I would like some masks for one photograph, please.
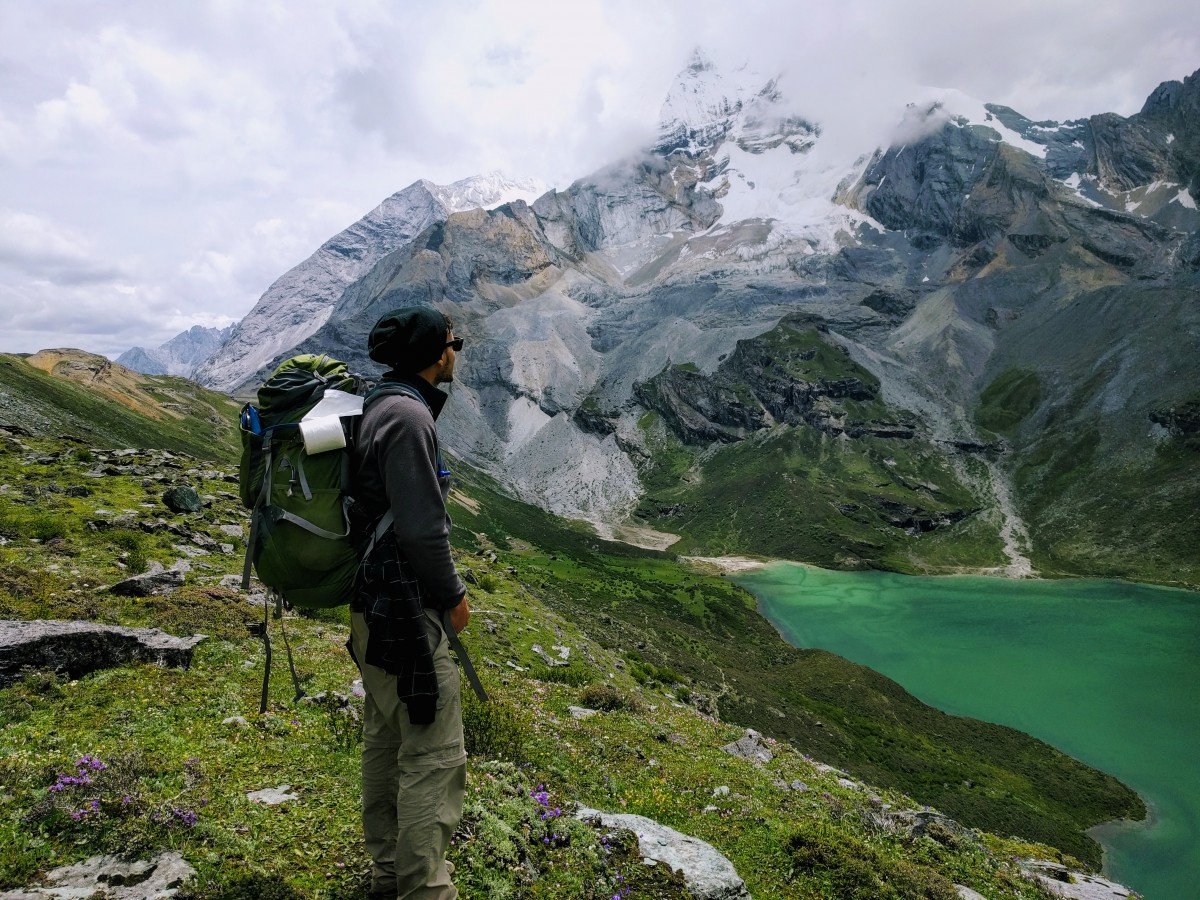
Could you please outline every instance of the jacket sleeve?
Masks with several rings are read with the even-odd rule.
[[[400,551],[415,573],[433,606],[442,609],[456,606],[466,590],[456,571],[449,544],[450,523],[438,477],[436,436],[433,421],[427,410],[414,401],[401,398],[386,398],[388,416],[378,436],[378,461],[383,475],[385,489],[395,520],[393,528]]]

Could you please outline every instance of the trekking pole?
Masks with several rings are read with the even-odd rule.
[[[264,620],[262,624],[255,623],[246,625],[251,636],[257,636],[262,638],[265,650],[265,663],[259,711],[260,715],[265,713],[267,709],[272,653],[268,627],[269,619],[269,597],[264,597]]]
[[[280,628],[285,646],[286,654],[295,692],[294,703],[304,699],[306,695],[301,685],[294,663],[292,651],[286,633],[286,629],[284,621],[283,599],[281,594],[276,593],[276,616],[280,621]]]

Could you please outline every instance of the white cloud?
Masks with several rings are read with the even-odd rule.
[[[10,277],[17,279],[27,278],[61,284],[78,284],[119,280],[123,275],[121,269],[97,255],[86,237],[33,214],[0,208],[0,268],[8,271]]]
[[[694,45],[705,45],[719,61],[787,73],[786,85],[799,110],[848,147],[879,140],[888,116],[920,85],[950,86],[1040,118],[1065,118],[1103,111],[1134,113],[1159,80],[1184,77],[1200,64],[1200,5],[1168,0],[1038,0],[909,0],[809,0],[805,3],[713,0],[573,0],[450,0],[437,4],[287,2],[166,4],[150,0],[82,5],[64,0],[13,0],[0,6],[0,193],[13,225],[0,228],[0,350],[30,350],[71,341],[112,354],[122,342],[157,344],[192,323],[221,324],[244,314],[272,280],[391,193],[423,176],[442,183],[497,168],[562,186],[649,140],[667,87]]]

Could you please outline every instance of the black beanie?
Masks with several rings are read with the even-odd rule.
[[[395,371],[405,374],[421,371],[438,361],[445,350],[448,333],[447,319],[436,308],[425,306],[397,308],[385,314],[371,330],[368,340],[368,353],[371,359],[389,366]]]

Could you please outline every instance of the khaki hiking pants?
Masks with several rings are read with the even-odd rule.
[[[452,836],[460,820],[465,793],[466,763],[458,669],[450,655],[448,641],[435,612],[425,612],[439,689],[435,722],[428,725],[411,725],[405,705],[397,697],[396,679],[376,666],[360,665],[365,692],[364,737],[362,768],[363,822],[366,847],[374,863],[371,890],[406,900],[454,900],[458,895],[450,877],[452,869],[444,859]],[[366,660],[367,628],[362,614],[352,614],[351,641],[357,660]]]

